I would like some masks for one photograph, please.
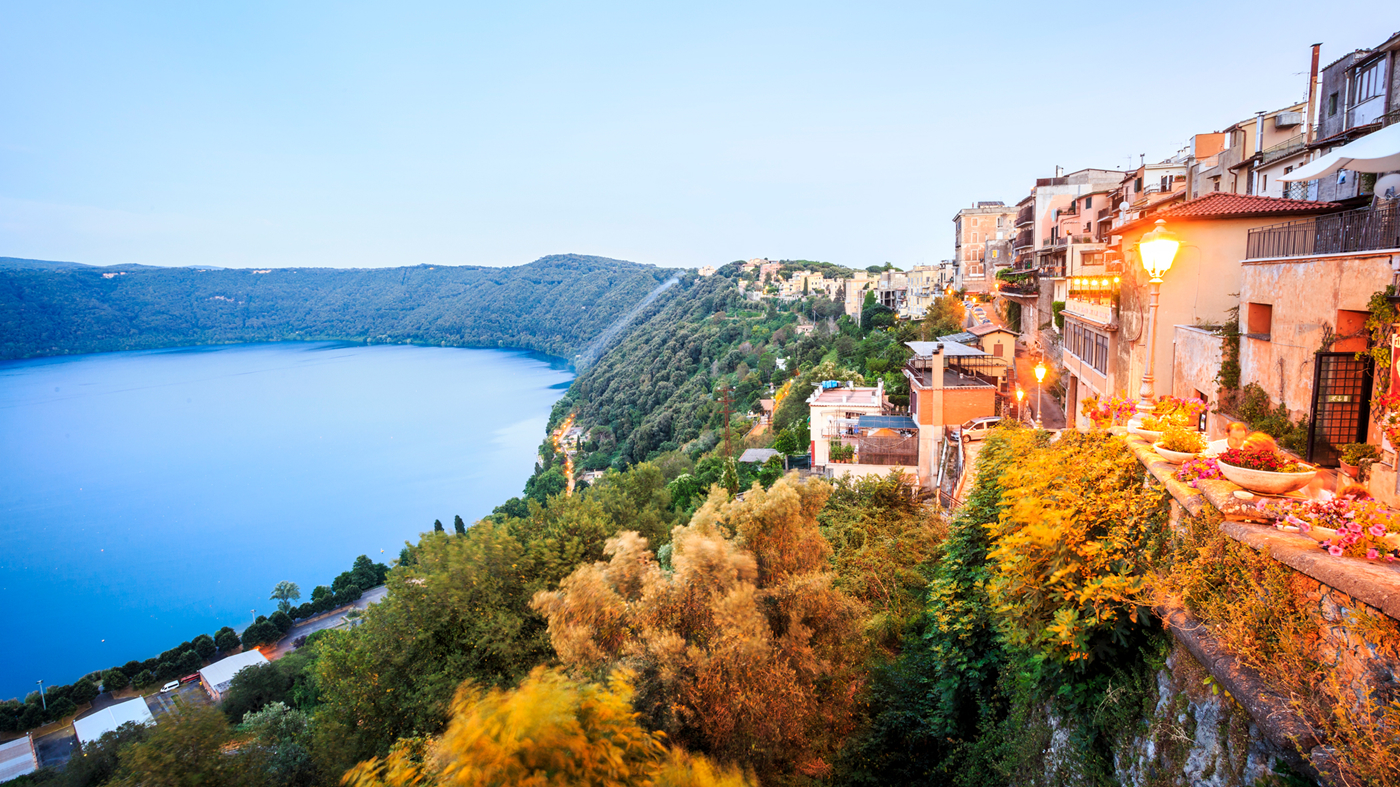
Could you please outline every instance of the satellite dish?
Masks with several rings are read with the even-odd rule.
[[[1400,174],[1392,173],[1379,178],[1376,182],[1374,188],[1375,195],[1384,198],[1393,198],[1400,195]]]
[[[1125,200],[1119,203],[1119,210],[1125,212],[1130,209],[1130,203]]]

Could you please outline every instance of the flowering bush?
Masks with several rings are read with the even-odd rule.
[[[1242,448],[1228,450],[1219,456],[1219,461],[1240,468],[1267,472],[1288,473],[1306,472],[1310,467],[1295,461],[1289,457],[1278,452],[1264,448]]]
[[[1215,459],[1204,457],[1197,457],[1183,462],[1175,475],[1176,479],[1186,483],[1193,488],[1198,488],[1197,480],[1211,480],[1224,478]]]
[[[1200,433],[1176,425],[1172,425],[1167,427],[1160,442],[1161,447],[1169,451],[1184,453],[1198,453],[1205,450],[1207,446],[1204,436]]]
[[[1135,412],[1135,401],[1125,396],[1114,395],[1106,402],[1101,402],[1097,396],[1091,396],[1084,400],[1081,406],[1081,413],[1090,418],[1094,428],[1105,428],[1116,425],[1125,425]]]
[[[1194,427],[1199,421],[1200,415],[1208,409],[1208,405],[1204,402],[1197,399],[1188,399],[1168,396],[1164,396],[1154,405],[1153,414],[1167,421],[1190,427]]]
[[[1333,498],[1326,500],[1292,501],[1288,500],[1266,500],[1258,504],[1258,508],[1278,525],[1292,525],[1305,534],[1317,527],[1335,531],[1334,535],[1319,542],[1321,547],[1334,557],[1348,555],[1372,560],[1383,559],[1391,563],[1400,558],[1400,549],[1394,545],[1394,538],[1400,536],[1400,519],[1395,511],[1373,500],[1355,500],[1344,498]],[[1386,535],[1393,536],[1389,542]]]
[[[1400,393],[1387,393],[1373,399],[1371,403],[1371,409],[1374,419],[1390,441],[1392,445],[1400,445]]]

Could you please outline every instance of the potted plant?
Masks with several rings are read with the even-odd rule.
[[[1217,460],[1218,467],[1226,479],[1248,490],[1265,494],[1281,495],[1304,487],[1316,476],[1316,469],[1268,447],[1248,447],[1226,450]]]
[[[1167,426],[1160,441],[1154,443],[1153,448],[1158,454],[1171,463],[1179,464],[1188,459],[1194,458],[1207,449],[1207,445],[1203,435],[1198,432],[1188,430],[1180,426],[1174,424]]]
[[[1376,446],[1368,443],[1353,443],[1342,446],[1340,462],[1342,472],[1348,476],[1361,482],[1365,482],[1368,478],[1370,466],[1379,460],[1379,452]]]
[[[1189,430],[1194,430],[1201,414],[1207,406],[1198,400],[1191,400],[1168,396],[1160,399],[1154,406],[1152,413],[1141,418],[1136,424],[1128,423],[1129,431],[1152,442],[1160,440],[1167,428],[1174,425]]]

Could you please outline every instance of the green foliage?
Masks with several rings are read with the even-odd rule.
[[[1237,304],[1229,310],[1230,319],[1219,327],[1217,332],[1223,337],[1222,348],[1222,359],[1216,380],[1223,391],[1232,392],[1239,390],[1241,376],[1240,353],[1241,334],[1239,328],[1239,308]]]
[[[466,527],[464,522],[460,515],[454,515],[454,532],[458,535],[464,535],[466,531]]]
[[[944,295],[937,297],[927,310],[920,327],[920,339],[926,341],[936,340],[940,336],[962,332],[966,319],[965,308],[961,299]]]
[[[1239,393],[1228,412],[1246,423],[1252,430],[1261,431],[1275,438],[1282,447],[1297,453],[1306,450],[1308,428],[1307,420],[1292,421],[1287,407],[1282,402],[1275,408],[1263,388],[1255,383],[1249,383]]]
[[[1065,301],[1052,301],[1052,316],[1054,324],[1058,329],[1063,329],[1064,325],[1064,318],[1062,313],[1066,305]]]
[[[571,357],[672,274],[670,270],[595,257],[559,254],[517,267],[443,266],[349,269],[276,269],[264,274],[244,269],[135,268],[108,279],[104,269],[84,267],[59,270],[0,270],[0,358],[242,342],[327,339],[443,345],[525,348],[564,357]]]
[[[118,774],[111,784],[115,787],[257,787],[268,783],[261,750],[230,749],[231,731],[222,713],[211,707],[185,707],[174,713],[163,716],[159,724],[148,732],[145,738],[120,750]]]
[[[117,771],[120,753],[128,747],[146,740],[153,728],[128,721],[115,730],[105,733],[97,740],[84,743],[51,783],[58,787],[95,787],[107,783]]]
[[[1020,303],[1008,299],[1005,303],[1005,314],[1006,324],[1009,330],[1018,333],[1022,332],[1022,308]]]
[[[291,601],[300,599],[301,595],[299,588],[297,584],[289,581],[282,581],[276,585],[270,596],[270,600],[277,600],[279,610],[285,613],[289,611],[292,607]]]
[[[1378,381],[1387,379],[1386,371],[1390,369],[1392,348],[1390,339],[1394,323],[1400,320],[1400,312],[1390,300],[1396,293],[1395,285],[1388,285],[1384,290],[1373,293],[1368,304],[1369,314],[1364,326],[1368,336],[1370,346],[1367,350],[1358,352],[1356,356],[1359,359],[1369,355],[1373,359]]]

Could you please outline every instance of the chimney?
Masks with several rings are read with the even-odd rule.
[[[1320,49],[1321,43],[1315,43],[1312,47],[1311,65],[1307,96],[1307,114],[1305,118],[1305,138],[1308,145],[1314,141],[1315,128],[1314,121],[1317,109],[1316,104]]]

